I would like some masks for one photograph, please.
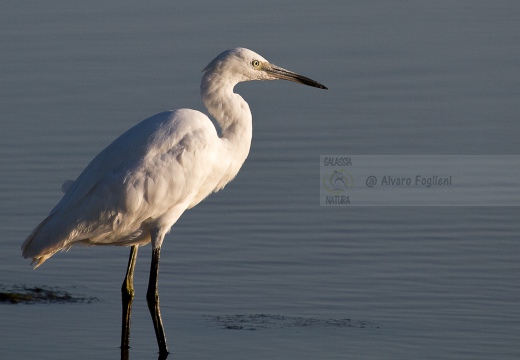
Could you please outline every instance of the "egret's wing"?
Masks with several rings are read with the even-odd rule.
[[[123,134],[99,154],[70,186],[67,192],[45,220],[38,226],[22,245],[24,257],[34,257],[40,263],[60,249],[69,247],[75,242],[109,243],[118,241],[118,237],[134,237],[139,235],[143,223],[150,219],[158,218],[165,215],[176,221],[189,204],[193,189],[200,185],[202,177],[206,177],[210,167],[201,165],[204,157],[212,156],[213,151],[207,148],[208,139],[217,140],[216,130],[206,116],[193,110],[178,110],[158,114],[141,122]]]
[[[61,189],[64,194],[67,193],[67,192],[73,184],[75,182],[72,180],[67,180],[62,184]]]
[[[67,191],[58,204],[51,210],[50,215],[54,213],[65,206],[70,206],[74,204],[92,190],[100,180],[119,166],[126,161],[144,156],[151,136],[164,122],[174,116],[175,112],[163,112],[146,119],[129,129],[110,144],[95,157],[72,184],[69,184]]]

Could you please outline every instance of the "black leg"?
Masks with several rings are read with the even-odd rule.
[[[158,277],[160,253],[160,247],[158,247],[153,249],[149,281],[147,293],[147,299],[148,307],[152,317],[154,327],[159,348],[160,358],[168,355],[168,350],[161,316],[159,303],[158,284]]]
[[[134,297],[133,278],[134,271],[137,254],[138,250],[138,246],[136,245],[131,247],[131,249],[125,278],[121,288],[122,296],[122,321],[121,344],[121,350],[127,352],[129,348],[130,328],[130,323],[132,303]]]

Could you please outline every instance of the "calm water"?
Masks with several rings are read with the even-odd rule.
[[[294,1],[228,2],[196,1],[184,6],[170,1],[146,2],[85,1],[11,2],[0,10],[0,125],[0,223],[1,229],[0,284],[55,287],[100,300],[90,304],[0,305],[0,359],[119,358],[120,288],[127,260],[128,248],[76,249],[56,255],[35,272],[21,257],[19,247],[31,230],[59,200],[62,181],[75,178],[91,158],[119,134],[140,120],[159,111],[181,107],[202,108],[198,91],[201,69],[222,50],[239,45],[254,49],[276,64],[312,77],[330,87],[328,92],[282,82],[240,84],[237,89],[249,103],[254,116],[254,137],[250,156],[236,180],[180,219],[163,245],[160,281],[161,307],[173,359],[415,359],[419,358],[516,359],[520,356],[520,241],[519,209],[515,207],[379,207],[327,208],[319,206],[319,156],[323,154],[428,154],[437,155],[520,154],[520,82],[520,6],[517,1],[408,1],[298,2]],[[130,359],[156,359],[157,346],[144,299],[150,254],[149,245],[139,252]]]

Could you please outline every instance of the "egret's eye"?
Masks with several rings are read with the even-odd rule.
[[[253,60],[252,63],[251,63],[254,68],[258,68],[260,66],[260,62],[257,60]]]

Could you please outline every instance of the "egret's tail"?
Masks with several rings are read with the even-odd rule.
[[[49,216],[38,225],[32,232],[24,242],[21,247],[22,251],[22,256],[25,258],[32,258],[32,264],[36,263],[34,267],[35,269],[58,251],[64,248],[65,240],[58,241],[54,240],[52,234],[49,234],[48,227],[48,223],[52,216]]]
[[[22,256],[25,258],[32,258],[32,265],[36,262],[35,269],[39,266],[59,250],[59,246],[52,246],[48,248],[50,241],[46,241],[41,238],[42,226],[43,228],[50,218],[49,216],[37,226],[29,236],[24,242],[21,247],[22,251]],[[62,192],[66,193],[75,182],[72,180],[66,180],[62,185]],[[45,247],[45,242],[47,244]]]

